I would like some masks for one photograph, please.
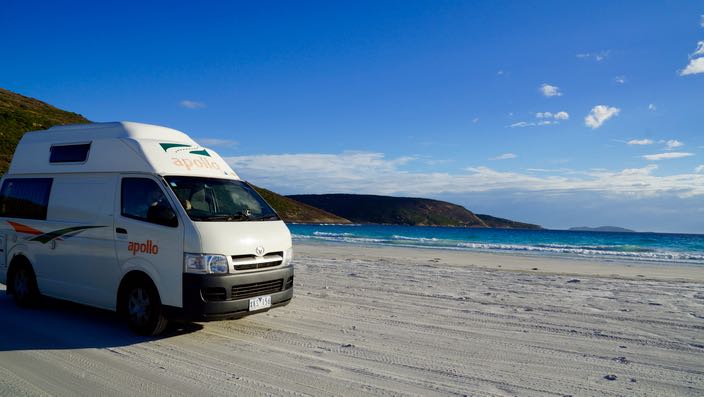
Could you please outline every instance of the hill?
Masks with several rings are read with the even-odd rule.
[[[482,220],[488,227],[495,228],[518,229],[527,229],[536,230],[543,229],[540,225],[525,223],[514,221],[507,219],[496,217],[484,214],[476,214],[478,218]]]
[[[607,232],[612,232],[631,233],[636,231],[619,227],[612,226],[608,226],[592,227],[580,226],[582,227],[573,227],[567,230],[574,231],[584,231]]]
[[[46,129],[59,124],[87,123],[91,122],[79,114],[62,110],[41,101],[0,88],[0,176],[7,170],[16,146],[23,134],[28,131]]]
[[[285,222],[298,223],[323,223],[346,224],[352,223],[348,220],[315,207],[297,201],[288,197],[280,195],[269,190],[255,186],[254,187],[256,191],[273,207]]]
[[[293,195],[288,197],[300,202],[319,208],[357,223],[391,224],[406,225],[429,226],[488,227],[485,223],[470,211],[461,206],[442,201],[429,199],[368,195],[342,194],[323,194],[321,195]]]

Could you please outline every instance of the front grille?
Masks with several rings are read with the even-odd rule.
[[[233,267],[235,271],[258,269],[279,266],[283,261],[284,252],[272,252],[260,257],[253,255],[240,255],[232,256]]]
[[[222,301],[226,300],[226,292],[225,288],[213,287],[215,288],[205,288],[201,289],[201,295],[205,301]]]
[[[280,292],[282,289],[283,283],[283,279],[278,279],[264,282],[241,285],[233,286],[231,291],[232,299],[241,299],[248,298]]]

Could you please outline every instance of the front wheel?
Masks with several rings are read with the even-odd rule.
[[[17,305],[23,307],[28,307],[36,305],[39,300],[40,295],[35,275],[31,267],[26,264],[21,264],[15,269],[12,279],[13,297]]]
[[[129,287],[124,296],[126,300],[124,306],[126,313],[129,328],[134,332],[140,335],[151,336],[155,336],[163,332],[169,322],[164,315],[158,292],[154,286],[141,280],[133,284]]]

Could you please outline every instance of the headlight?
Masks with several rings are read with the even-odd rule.
[[[288,266],[291,262],[293,258],[293,251],[292,246],[285,251],[284,256],[283,264],[284,266]]]
[[[188,273],[199,273],[203,274],[212,273],[228,273],[229,266],[226,257],[222,255],[191,254],[186,253],[184,257],[184,271]]]

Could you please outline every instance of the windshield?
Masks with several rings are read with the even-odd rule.
[[[189,217],[194,221],[253,221],[280,220],[275,212],[251,186],[243,181],[211,178],[176,176],[164,177],[176,195]]]

